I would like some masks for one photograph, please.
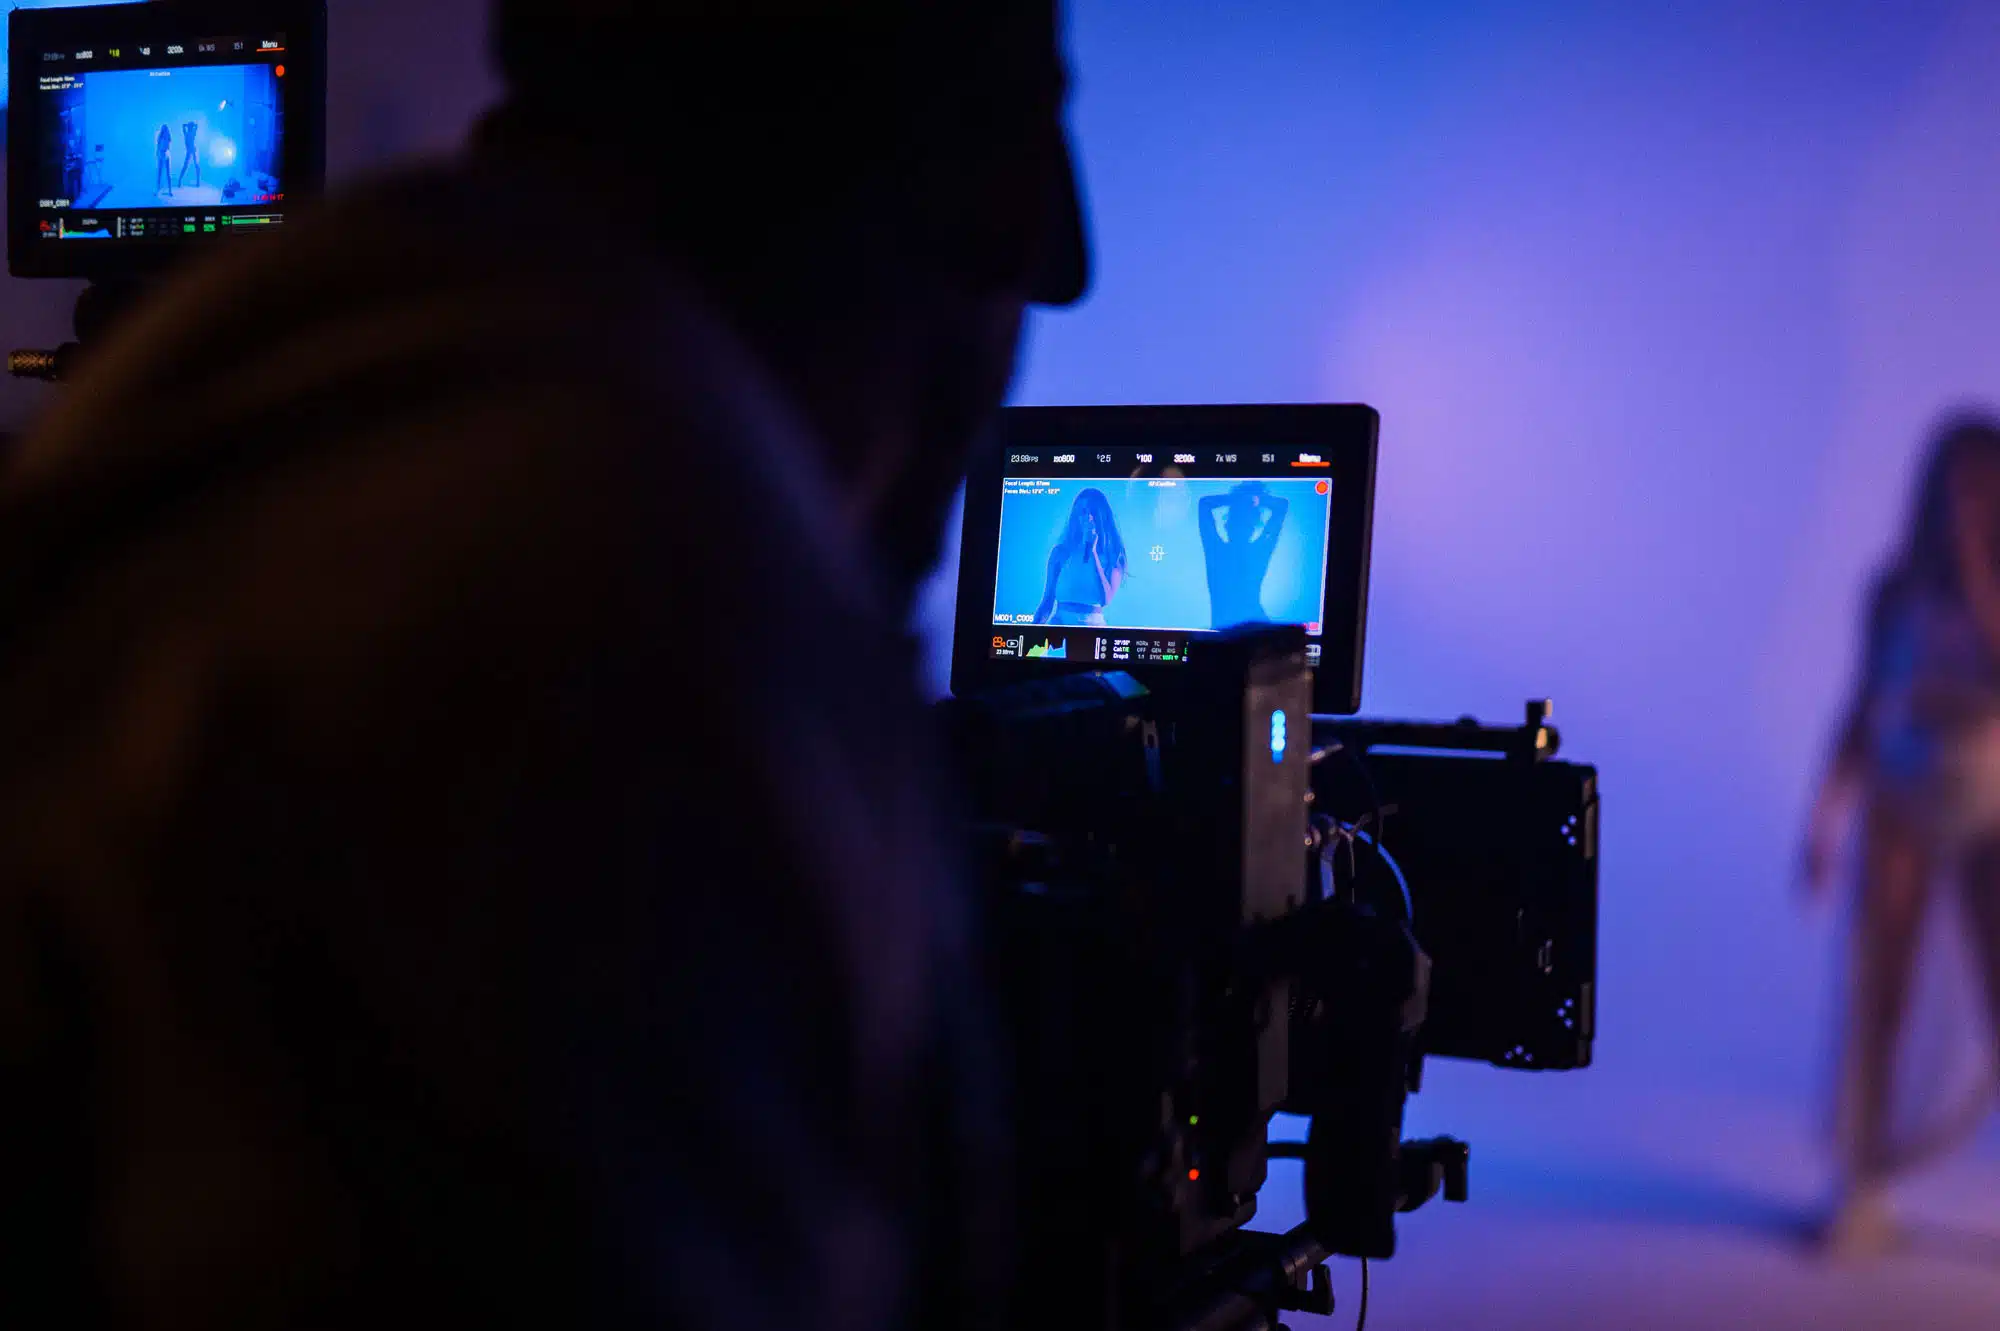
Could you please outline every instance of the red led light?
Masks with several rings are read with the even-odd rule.
[[[275,76],[279,78],[285,77],[286,71],[286,67],[282,64],[278,64],[275,69]]]
[[[1190,1181],[1198,1181],[1200,1176],[1200,1170],[1196,1168],[1188,1170],[1188,1177]]]

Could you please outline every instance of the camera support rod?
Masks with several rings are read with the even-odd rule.
[[[1462,753],[1492,753],[1532,763],[1553,759],[1560,752],[1560,733],[1548,723],[1552,705],[1543,699],[1526,703],[1524,726],[1512,728],[1487,726],[1468,716],[1453,724],[1365,720],[1319,715],[1313,717],[1314,734],[1327,736],[1360,753],[1386,748]]]

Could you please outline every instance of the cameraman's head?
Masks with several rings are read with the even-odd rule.
[[[930,561],[972,437],[1003,398],[1012,375],[1025,306],[1075,302],[1087,287],[1086,247],[1061,119],[1066,85],[1052,0],[497,0],[496,45],[512,98],[492,138],[497,151],[532,151],[561,177],[547,181],[552,225],[587,226],[600,207],[632,207],[778,374],[825,438],[856,518],[870,525],[898,575],[912,583]]]

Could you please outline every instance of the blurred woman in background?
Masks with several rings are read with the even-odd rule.
[[[1887,1188],[1899,1175],[1960,1145],[1979,1128],[1992,1103],[1990,1080],[1953,1102],[1939,1078],[1913,1079],[1899,1066],[1909,1032],[1912,980],[1927,929],[1958,930],[1984,989],[1978,1021],[1989,1054],[2000,1043],[2000,422],[1964,420],[1940,432],[1924,469],[1905,546],[1876,588],[1857,690],[1812,815],[1804,874],[1811,893],[1824,896],[1834,876],[1835,853],[1850,812],[1858,813],[1861,834],[1838,1105],[1841,1191],[1822,1238],[1838,1256],[1866,1257],[1892,1248],[1897,1236]]]

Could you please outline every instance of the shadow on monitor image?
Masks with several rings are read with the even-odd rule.
[[[275,69],[261,65],[93,72],[57,95],[56,112],[47,119],[41,159],[43,197],[66,199],[79,209],[129,209],[255,204],[282,194],[279,160],[283,128]]]

